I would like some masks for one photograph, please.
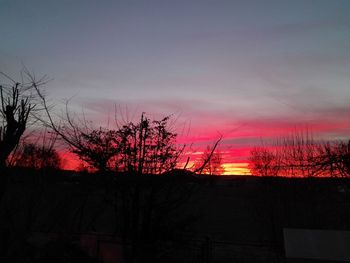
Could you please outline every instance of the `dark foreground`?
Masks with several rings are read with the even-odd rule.
[[[301,179],[238,177],[194,177],[189,174],[175,173],[164,176],[100,175],[80,175],[69,173],[45,174],[26,171],[16,171],[11,174],[0,204],[0,242],[1,256],[0,262],[315,262],[309,261],[286,259],[283,238],[283,228],[350,230],[350,179]]]

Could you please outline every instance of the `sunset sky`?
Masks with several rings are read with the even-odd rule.
[[[71,98],[70,106],[79,113],[83,109],[87,116],[98,125],[107,123],[108,118],[114,118],[115,107],[120,115],[138,116],[143,111],[154,117],[174,114],[181,137],[179,141],[194,142],[193,149],[200,152],[222,134],[224,138],[220,147],[228,170],[234,173],[242,173],[251,146],[296,129],[308,128],[317,137],[328,139],[341,139],[350,138],[350,1],[327,0],[255,1],[222,1],[176,0],[148,1],[30,0],[0,0],[0,70],[16,78],[23,64],[38,75],[46,74],[53,79],[47,86],[47,94],[59,106],[62,99]]]

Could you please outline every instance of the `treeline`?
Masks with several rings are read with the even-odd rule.
[[[350,141],[319,141],[314,139],[308,131],[296,131],[287,136],[275,140],[272,144],[255,147],[251,150],[250,161],[249,167],[253,175],[262,176],[276,176],[299,177],[323,177],[327,176],[336,177],[350,177]]]

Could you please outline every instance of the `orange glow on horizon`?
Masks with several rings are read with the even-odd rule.
[[[61,168],[65,170],[73,170],[78,171],[81,164],[82,163],[76,155],[66,150],[62,150],[64,151],[60,151],[59,153],[61,157],[62,163]]]
[[[225,169],[225,172],[221,175],[251,175],[250,171],[248,167],[248,164],[250,163],[224,163],[223,165]]]
[[[233,162],[231,163],[223,163],[223,168],[224,166],[225,172],[221,175],[225,176],[226,175],[251,175],[250,171],[248,167],[248,163],[244,162]],[[62,169],[67,170],[79,170],[81,167],[82,163],[76,155],[67,151],[64,151],[60,152],[62,160]],[[189,169],[193,169],[195,165],[195,161],[190,161],[187,166],[186,168]],[[186,163],[180,163],[178,167],[183,168],[185,164]]]
[[[249,163],[243,162],[238,162],[232,163],[234,162],[230,163],[224,163],[222,164],[225,170],[225,171],[222,175],[222,176],[233,175],[251,175],[251,173],[248,167]],[[187,165],[187,167],[185,168],[192,170],[195,166],[195,161],[190,161]],[[180,163],[178,167],[182,169],[185,165],[185,163]]]

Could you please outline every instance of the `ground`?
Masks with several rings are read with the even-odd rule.
[[[350,230],[350,194],[349,190],[350,180],[344,179],[299,179],[226,176],[217,177],[196,178],[190,181],[194,193],[172,215],[173,219],[185,215],[191,215],[192,220],[176,233],[183,232],[183,244],[178,245],[169,242],[167,258],[171,262],[280,262],[284,256],[282,231],[284,227],[295,228]],[[35,174],[26,176],[12,176],[8,189],[1,203],[0,217],[2,234],[10,230],[12,239],[17,241],[11,250],[19,249],[18,240],[25,242],[32,233],[51,233],[82,234],[91,233],[108,236],[116,234],[116,213],[106,197],[105,186],[97,176],[74,176],[70,175],[38,178]]]

